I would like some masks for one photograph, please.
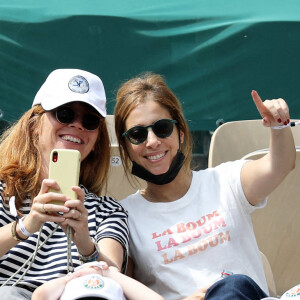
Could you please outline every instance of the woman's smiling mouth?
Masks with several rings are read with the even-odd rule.
[[[153,161],[159,160],[161,158],[166,155],[167,151],[160,154],[147,156],[146,157],[147,159]]]
[[[83,141],[81,139],[74,137],[70,135],[63,135],[65,136],[61,136],[61,137],[63,140],[73,142],[79,144],[83,144]]]

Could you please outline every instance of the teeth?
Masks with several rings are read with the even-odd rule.
[[[81,144],[81,140],[77,138],[70,136],[65,135],[67,136],[62,136],[62,139],[68,141],[70,141],[76,143]]]
[[[147,158],[150,160],[157,160],[164,156],[165,154],[166,153],[162,153],[154,156],[148,156]]]

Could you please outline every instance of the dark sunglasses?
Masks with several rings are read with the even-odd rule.
[[[70,124],[75,120],[77,115],[81,115],[75,112],[71,107],[65,106],[60,106],[62,107],[58,107],[55,111],[54,110],[56,118],[60,123],[65,124]],[[100,123],[100,118],[98,115],[94,114],[90,113],[92,114],[83,114],[81,120],[82,125],[85,129],[89,131],[93,131],[97,129],[99,127]]]
[[[153,124],[146,126],[136,126],[131,128],[122,134],[122,137],[126,136],[127,139],[133,144],[137,145],[141,144],[147,140],[148,132],[148,128],[152,128],[152,130],[157,137],[160,138],[164,138],[169,137],[172,133],[174,128],[174,124],[178,122],[176,120],[164,119],[160,119]]]

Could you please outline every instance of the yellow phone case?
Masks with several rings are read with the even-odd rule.
[[[80,164],[81,155],[79,151],[75,150],[67,149],[53,149],[50,156],[49,171],[49,179],[53,179],[59,184],[60,190],[49,189],[49,192],[53,192],[60,193],[67,195],[71,199],[77,199],[77,194],[72,190],[72,186],[78,186],[79,182]],[[51,201],[50,203],[59,205],[63,205],[64,203],[60,201]]]

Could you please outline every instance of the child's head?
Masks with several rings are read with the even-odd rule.
[[[96,297],[81,297],[83,298],[78,298],[78,300],[110,300],[108,298]]]
[[[97,274],[89,274],[73,279],[66,284],[63,294],[61,296],[60,300],[74,300],[93,299],[114,300],[126,300],[121,287],[118,283],[111,279],[106,277],[102,277],[101,275]]]
[[[83,298],[78,298],[78,300],[110,300],[108,298],[96,297],[81,297]]]

